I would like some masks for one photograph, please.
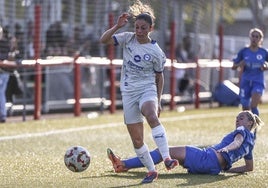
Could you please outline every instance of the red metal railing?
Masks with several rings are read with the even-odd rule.
[[[74,116],[80,116],[81,111],[80,96],[81,96],[80,89],[81,83],[80,67],[83,65],[94,65],[110,67],[112,63],[113,67],[122,65],[122,59],[118,59],[110,60],[106,58],[94,57],[88,58],[77,56],[74,57],[60,57],[52,58],[44,60],[45,59],[29,60],[23,60],[20,65],[16,65],[15,61],[0,61],[0,67],[6,67],[13,68],[18,66],[26,68],[34,68],[38,67],[38,71],[35,72],[35,80],[38,80],[34,83],[36,84],[35,89],[35,101],[39,101],[34,103],[34,119],[37,120],[41,117],[41,98],[42,94],[41,85],[41,80],[39,80],[43,68],[47,66],[69,65],[74,64],[74,97],[75,101],[74,110]],[[202,59],[198,59],[197,62],[189,63],[174,63],[174,69],[196,69],[196,77],[194,78],[195,82],[195,98],[194,105],[195,103],[195,108],[199,108],[200,100],[199,101],[200,85],[200,72],[201,68],[219,68],[221,64],[222,68],[231,68],[232,64],[231,60],[223,60],[220,62],[217,60]],[[167,59],[166,67],[170,69],[172,65],[172,61],[169,59]],[[114,100],[110,102],[115,104],[115,98],[111,98],[109,99]],[[170,98],[170,103],[174,103],[174,99]]]

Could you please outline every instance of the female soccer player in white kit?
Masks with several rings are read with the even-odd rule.
[[[149,152],[148,146],[144,142],[144,127],[143,123],[145,117],[152,130],[152,136],[160,152],[166,167],[169,170],[178,165],[178,161],[170,157],[166,132],[158,117],[161,110],[161,98],[164,81],[163,73],[166,56],[155,41],[150,38],[149,35],[153,28],[154,17],[153,12],[150,6],[137,1],[137,2],[129,8],[131,13],[122,13],[114,26],[103,33],[100,40],[103,44],[111,44],[123,46],[123,63],[121,73],[120,87],[123,101],[124,120],[133,143],[136,154],[144,165],[148,170],[148,173],[141,183],[149,183],[157,179],[158,175],[154,164]],[[126,25],[131,17],[134,18],[134,24],[135,32],[123,32],[115,34],[119,29]]]

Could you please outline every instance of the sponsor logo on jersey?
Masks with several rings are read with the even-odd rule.
[[[137,65],[132,62],[133,61],[129,61],[127,62],[129,66],[132,70],[142,71],[143,69],[143,67]]]
[[[151,60],[151,56],[148,54],[144,54],[144,57],[143,57],[145,61],[150,61]]]
[[[263,58],[261,54],[257,54],[256,56],[257,60],[262,60]]]
[[[136,62],[140,62],[141,61],[141,57],[139,55],[135,55],[134,58],[135,63]]]

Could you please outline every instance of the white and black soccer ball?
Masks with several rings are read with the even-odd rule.
[[[90,163],[90,155],[88,151],[88,150],[81,146],[73,146],[69,148],[68,148],[64,156],[64,162],[67,168],[72,171],[75,172],[81,172],[85,170],[89,167]]]

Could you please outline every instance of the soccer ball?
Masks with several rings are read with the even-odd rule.
[[[64,156],[64,162],[67,168],[72,171],[75,172],[81,172],[85,170],[89,167],[90,163],[90,155],[88,151],[83,147],[79,146],[73,146],[69,148],[68,148]]]

